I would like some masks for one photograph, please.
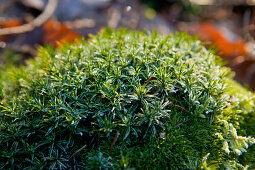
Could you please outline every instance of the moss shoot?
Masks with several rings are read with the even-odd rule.
[[[251,136],[255,136],[254,131],[250,130],[255,119],[254,95],[232,80],[229,69],[220,65],[217,56],[205,49],[198,40],[190,37],[184,33],[162,36],[154,32],[136,32],[124,29],[116,31],[108,28],[103,30],[97,35],[90,37],[88,41],[80,40],[73,44],[65,45],[57,49],[49,47],[41,48],[37,57],[27,62],[26,66],[17,67],[8,65],[8,69],[1,69],[0,77],[0,169],[42,169],[46,168],[55,169],[127,169],[132,168],[141,169],[241,169],[254,166],[254,148],[248,149],[255,141]]]

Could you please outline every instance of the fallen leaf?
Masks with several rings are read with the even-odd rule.
[[[44,35],[43,36],[43,42],[46,43],[53,45],[55,47],[67,42],[69,43],[80,37],[80,35],[68,27],[67,24],[63,23],[57,21],[52,19],[52,20],[47,21],[43,26]]]
[[[240,56],[244,56],[248,55],[248,52],[245,46],[245,42],[241,40],[237,40],[234,42],[227,40],[227,39],[219,29],[212,24],[210,23],[203,23],[198,26],[199,34],[204,40],[212,42],[212,43],[219,51],[220,55],[222,55],[225,57],[230,58],[234,58]]]
[[[7,28],[16,27],[21,25],[24,23],[19,19],[10,19],[2,21],[0,23],[0,29],[3,28]],[[6,41],[8,37],[8,36],[0,36],[0,41]]]

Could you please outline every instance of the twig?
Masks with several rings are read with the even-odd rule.
[[[69,28],[74,29],[87,28],[91,28],[95,27],[95,21],[91,19],[77,19],[79,20],[71,21],[72,22],[68,21],[64,22]]]
[[[149,76],[151,77],[147,80],[146,85],[148,85],[150,81],[154,79],[156,77],[153,76]]]
[[[244,24],[243,31],[245,39],[250,41],[254,42],[254,40],[250,34],[250,27],[249,29],[250,25],[251,15],[251,10],[249,9],[245,11],[243,21],[243,26]]]
[[[69,160],[79,152],[84,149],[87,145],[85,145],[79,149],[72,154],[68,159]]]
[[[111,152],[116,141],[119,135],[119,132],[117,132],[113,141],[110,148],[110,152]]]
[[[108,21],[108,26],[112,27],[113,28],[117,28],[118,25],[120,21],[121,17],[121,13],[119,9],[113,8],[111,9],[110,10],[111,14],[110,15],[110,19]]]
[[[53,14],[57,6],[58,2],[58,0],[48,0],[48,1],[47,5],[42,13],[36,18],[30,22],[26,24],[20,26],[8,28],[4,28],[0,29],[0,35],[4,35],[17,34],[28,32],[32,30],[36,27],[38,27],[40,26],[48,20]]]
[[[16,52],[28,54],[32,56],[35,56],[37,52],[35,49],[28,45],[18,45],[6,43],[2,41],[0,41],[0,49],[3,48],[4,48],[16,51]]]
[[[188,120],[189,119],[185,120],[182,122],[176,125],[175,128],[187,122]]]
[[[181,106],[177,104],[173,104],[172,102],[172,105],[182,110],[183,111],[188,112],[186,113],[190,113],[190,112]]]
[[[180,109],[185,112],[190,113],[190,112],[181,106],[177,104],[174,104],[171,100],[170,103],[171,105]],[[170,102],[169,101],[166,97],[166,102]]]

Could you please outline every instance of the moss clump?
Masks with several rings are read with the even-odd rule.
[[[233,81],[229,77],[229,69],[219,66],[215,56],[204,48],[199,41],[181,33],[168,36],[162,36],[155,33],[135,32],[123,29],[118,31],[106,29],[99,34],[92,37],[87,41],[82,40],[72,45],[66,45],[55,50],[49,47],[41,48],[38,57],[29,61],[25,67],[14,67],[1,72],[1,82],[0,149],[0,164],[2,168],[28,169],[51,168],[67,168],[72,167],[84,169],[125,169],[129,168],[146,169],[179,169],[222,168],[243,168],[238,156],[245,152],[248,147],[255,142],[254,138],[237,135],[237,131],[245,135],[250,135],[238,126],[244,119],[246,114],[251,113],[254,107],[253,95],[249,93],[249,100],[244,99],[248,92],[240,87],[235,91],[231,85]],[[245,164],[252,163],[246,160]]]

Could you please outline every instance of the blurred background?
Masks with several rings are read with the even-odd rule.
[[[204,41],[208,48],[214,48],[218,55],[222,57],[226,63],[235,73],[235,79],[249,88],[255,91],[255,0],[0,0],[0,63],[13,63],[17,65],[25,64],[25,60],[36,56],[38,46],[49,44],[56,47],[66,42],[71,42],[78,38],[83,37],[88,38],[88,34],[96,34],[102,28],[107,26],[114,28],[126,27],[137,30],[156,30],[162,34],[167,35],[179,31],[185,31],[192,35],[198,36],[201,41]]]

